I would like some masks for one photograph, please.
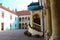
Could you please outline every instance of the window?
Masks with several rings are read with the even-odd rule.
[[[4,18],[4,12],[2,10],[2,18]]]
[[[26,22],[25,25],[26,28],[28,26]]]
[[[22,21],[24,21],[24,17],[22,17]]]
[[[24,29],[24,23],[22,23],[22,29]]]
[[[1,26],[4,26],[4,23],[1,23]]]
[[[25,17],[26,22],[27,21],[27,17]]]
[[[10,19],[12,19],[12,15],[10,15]]]
[[[27,25],[28,26],[26,22],[25,24],[25,29],[27,29]]]

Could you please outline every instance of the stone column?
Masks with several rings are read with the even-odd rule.
[[[52,33],[53,35],[52,36],[53,40],[60,40],[60,0],[50,0],[51,7],[51,11],[52,21]]]
[[[25,28],[25,22],[24,24],[24,30]]]
[[[21,30],[22,28],[22,22],[21,24]],[[21,23],[22,21],[22,16],[21,18]]]
[[[49,39],[52,33],[52,26],[51,17],[51,13],[50,4],[50,0],[44,0],[47,2],[45,4],[46,8],[45,6],[46,14],[47,20],[46,18],[47,22],[47,29],[46,34],[47,32],[46,37],[47,37],[46,40],[50,40]]]
[[[20,26],[20,28],[21,28],[21,27]]]
[[[25,28],[25,22],[24,24],[24,30]],[[25,21],[25,16],[24,18],[24,23]]]
[[[39,13],[40,19],[41,30],[43,33],[43,19],[42,14],[42,10],[40,10],[40,15]]]

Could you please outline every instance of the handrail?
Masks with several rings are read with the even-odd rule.
[[[34,22],[32,23],[38,26],[42,26]]]
[[[29,27],[37,31],[40,31],[41,33],[41,29],[40,25],[37,25],[36,22],[33,26],[32,28],[30,24],[29,23]]]

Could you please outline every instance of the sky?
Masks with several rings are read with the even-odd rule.
[[[38,2],[38,0],[0,0],[0,3],[2,3],[2,5],[6,7],[11,9],[12,10],[17,9],[17,11],[26,10],[27,10],[27,6],[32,2]]]

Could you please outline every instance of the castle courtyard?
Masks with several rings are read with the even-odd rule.
[[[0,40],[43,40],[43,38],[41,38],[29,37],[24,35],[24,31],[26,31],[26,29],[20,29],[18,30],[12,30],[4,31],[0,31]]]

